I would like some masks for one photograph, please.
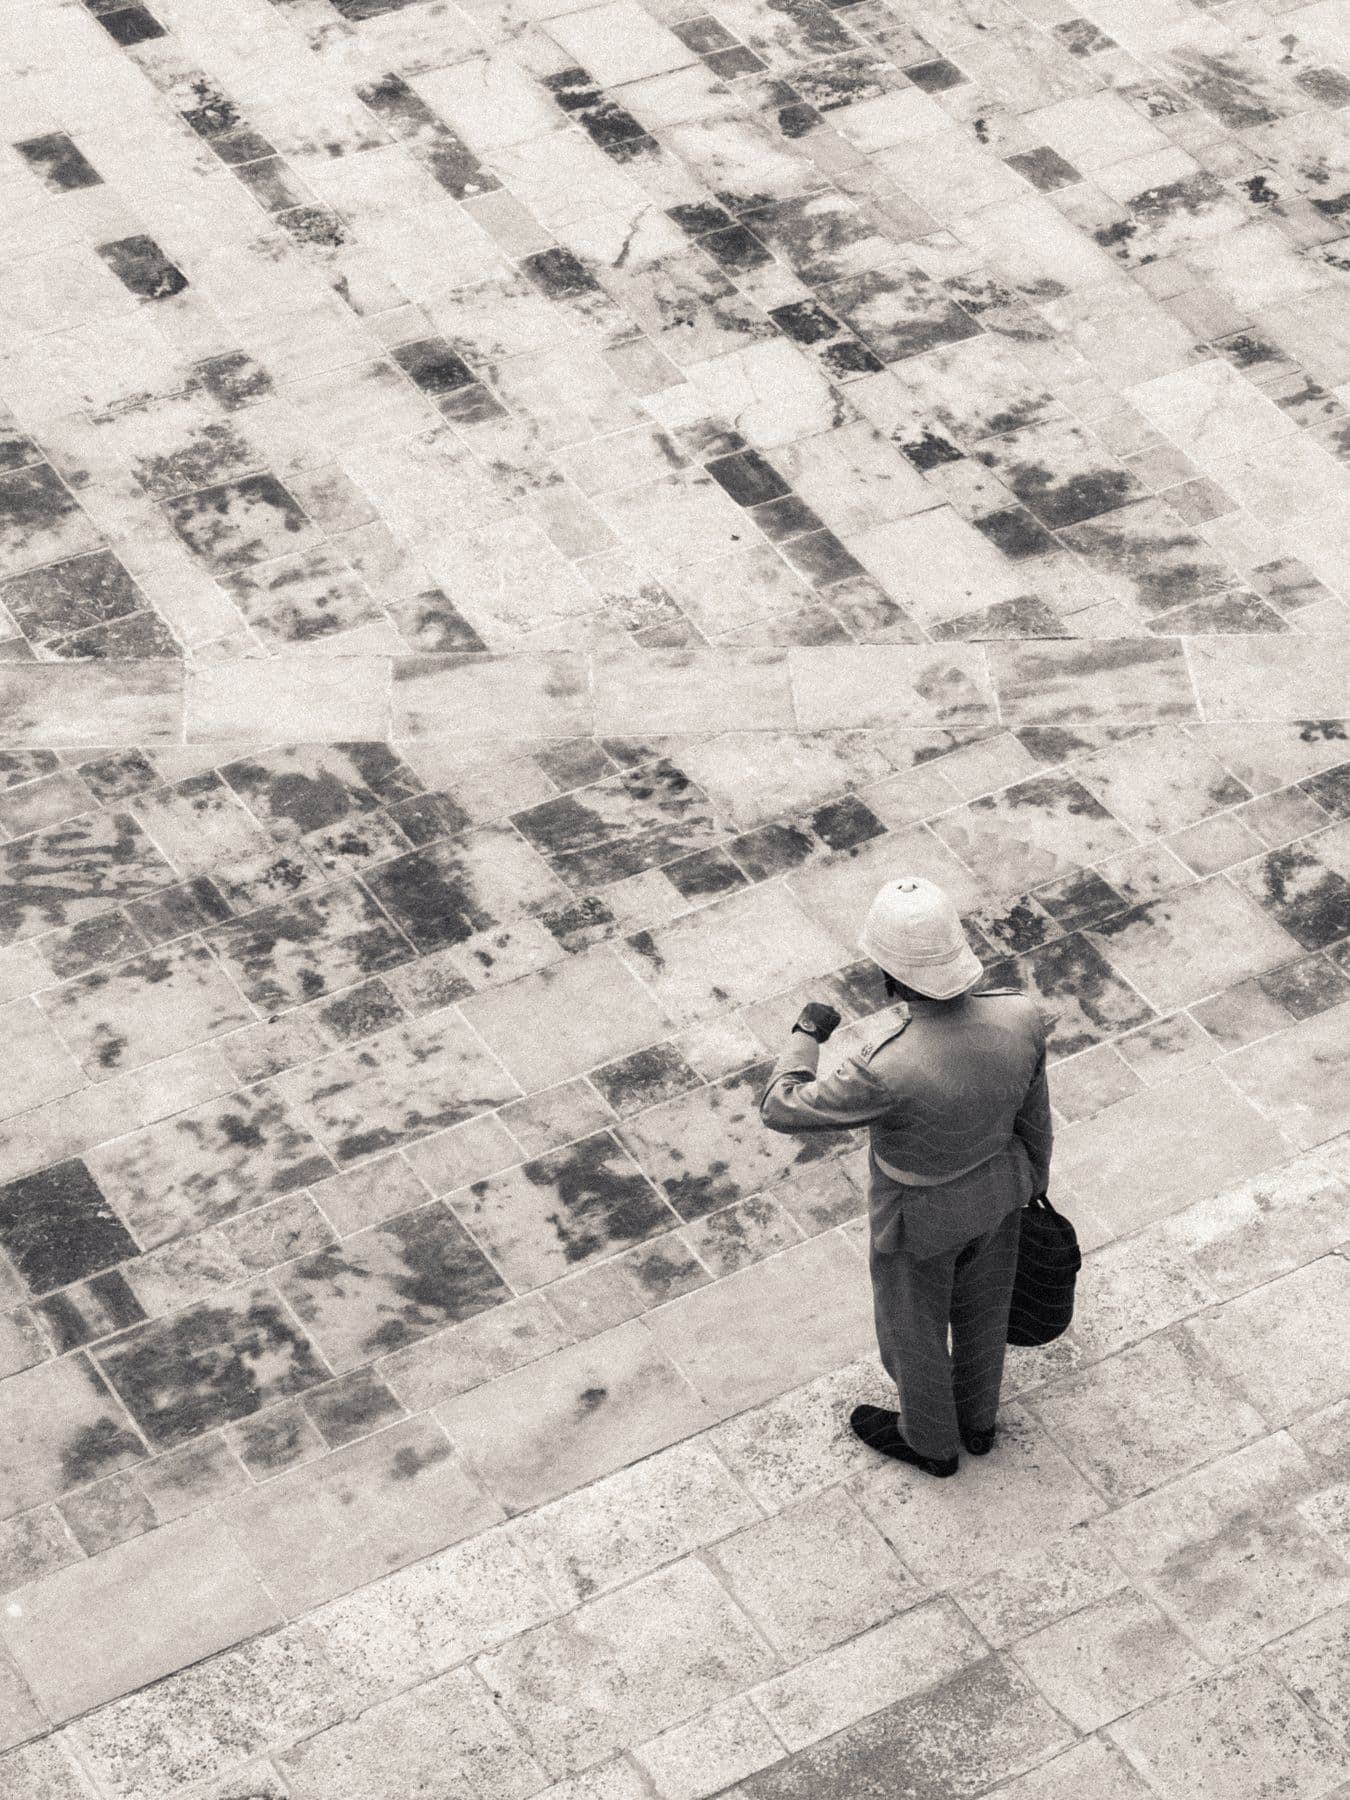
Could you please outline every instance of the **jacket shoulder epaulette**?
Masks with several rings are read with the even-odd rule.
[[[911,1018],[908,1017],[891,1026],[883,1033],[861,1047],[858,1052],[858,1060],[865,1065],[870,1064],[879,1051],[903,1033],[911,1022]]]

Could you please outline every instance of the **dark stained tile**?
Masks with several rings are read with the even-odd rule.
[[[317,530],[284,485],[272,474],[254,474],[164,501],[164,509],[184,542],[214,571],[226,571],[315,547],[320,539]]]
[[[253,1015],[206,946],[190,938],[139,955],[110,969],[97,969],[62,987],[43,993],[40,1004],[68,1048],[94,1079],[151,1062],[253,1022]]]
[[[297,1400],[286,1400],[236,1424],[228,1434],[241,1461],[256,1480],[261,1480],[324,1454],[325,1442]]]
[[[138,1322],[145,1317],[144,1311],[119,1269],[111,1269],[80,1284],[57,1293],[40,1303],[36,1309],[55,1351],[61,1354]]]
[[[764,1131],[758,1105],[769,1072],[766,1065],[756,1064],[728,1078],[672,1098],[626,1121],[617,1133],[642,1168],[683,1219],[695,1219],[781,1181],[793,1168],[827,1157],[832,1150],[817,1139],[798,1139]]]
[[[274,1400],[303,1391],[327,1379],[329,1374],[272,1289],[260,1284],[133,1328],[96,1351],[97,1362],[130,1413],[157,1449],[172,1449],[210,1430],[258,1411]]]
[[[1095,924],[1126,909],[1128,902],[1094,870],[1082,870],[1036,890],[1032,900],[1046,911],[1060,928],[1066,932]]]
[[[986,1792],[1072,1741],[1072,1733],[1011,1658],[988,1655],[937,1685],[891,1705],[750,1777],[741,1784],[745,1800],[931,1800]]]
[[[968,79],[955,64],[944,58],[934,58],[924,62],[907,66],[904,71],[910,82],[924,93],[933,94],[942,92],[965,83]]]
[[[422,784],[390,747],[375,741],[320,745],[298,745],[268,750],[224,765],[219,773],[249,807],[278,837],[291,840],[336,824],[351,816],[420,794]]]
[[[1037,1001],[1047,1025],[1049,1046],[1055,1055],[1067,1056],[1143,1023],[1155,1016],[1153,1009],[1111,967],[1095,946],[1078,932],[1050,942],[1012,961],[996,964],[988,970],[988,986],[1019,985]]]
[[[332,1174],[333,1166],[298,1115],[268,1084],[259,1084],[197,1107],[122,1137],[90,1153],[91,1168],[144,1246],[151,1247],[218,1221]]]
[[[383,1029],[403,1017],[403,1008],[383,979],[375,977],[346,988],[316,1012],[321,1024],[339,1042],[350,1042]],[[340,981],[333,979],[332,986],[341,986]]]
[[[845,850],[884,833],[886,828],[866,804],[856,796],[850,795],[819,808],[810,817],[811,828],[830,850]]]
[[[526,913],[532,913],[571,897],[533,847],[509,826],[487,826],[450,840],[442,840],[368,870],[364,884],[421,952],[459,943]]]
[[[317,544],[291,554],[221,572],[218,579],[253,628],[266,639],[282,643],[307,643],[381,618],[379,607],[363,579],[344,559],[325,546]]]
[[[760,453],[751,448],[714,459],[705,466],[707,471],[732,499],[745,508],[781,498],[791,493],[790,486]]]
[[[135,235],[96,246],[97,253],[129,291],[143,299],[156,300],[168,298],[183,291],[188,285],[186,276],[173,264],[154,240],[146,235]]]
[[[1053,420],[1022,428],[986,442],[976,453],[979,461],[993,470],[1019,500],[1046,526],[1057,528],[1073,525],[1144,497],[1144,488],[1083,427],[1071,422]]]
[[[278,1078],[280,1087],[313,1118],[321,1137],[343,1163],[404,1144],[449,1125],[460,1123],[519,1095],[519,1090],[455,1011],[446,1010],[392,1028]]]
[[[487,647],[478,633],[449,598],[439,588],[431,588],[405,600],[392,602],[389,609],[404,636],[413,649],[430,653],[467,652],[486,652]]]
[[[128,904],[125,913],[136,929],[154,946],[225,921],[231,916],[229,905],[209,877],[203,875]]]
[[[1016,153],[1005,158],[1007,165],[1014,169],[1036,188],[1043,191],[1052,191],[1081,181],[1082,177],[1078,170],[1050,147],[1042,145],[1029,151]]]
[[[11,1518],[79,1486],[124,1468],[144,1458],[146,1450],[97,1369],[79,1352],[32,1367],[0,1383],[0,1439],[5,1445],[5,1480],[0,1486],[0,1517]],[[21,1560],[51,1563],[53,1552],[32,1541],[20,1550]]]
[[[437,1201],[347,1237],[334,1246],[291,1263],[277,1273],[277,1285],[334,1371],[350,1370],[509,1299],[509,1289],[445,1203]]]
[[[1090,521],[1068,527],[1063,540],[1091,565],[1110,595],[1132,602],[1150,614],[1166,612],[1180,604],[1232,588],[1237,582],[1232,568],[1162,500],[1152,497],[1118,508]]]
[[[1320,949],[1350,935],[1350,885],[1340,874],[1326,867],[1311,850],[1297,842],[1230,869],[1229,876],[1287,931],[1305,950]]]
[[[100,535],[54,470],[44,462],[0,473],[0,577],[15,574],[100,547]]]
[[[136,953],[144,947],[143,939],[124,911],[118,910],[103,913],[83,923],[50,932],[41,941],[42,958],[54,975],[61,979],[73,977]]]
[[[165,29],[146,8],[139,5],[130,5],[97,14],[98,23],[121,48],[128,48],[166,36]]]
[[[301,1404],[308,1417],[321,1433],[329,1448],[337,1448],[365,1436],[396,1419],[406,1416],[406,1410],[372,1369],[361,1369],[310,1391]]]
[[[0,750],[0,790],[22,785],[57,772],[61,765],[54,752],[46,750]]]
[[[390,354],[421,391],[437,396],[452,392],[473,382],[477,378],[463,360],[443,338],[430,338],[396,346]]]
[[[252,913],[237,923],[216,928],[209,936],[212,946],[250,999],[270,1012],[346,987],[359,979],[411,959],[412,948],[366,892],[355,881],[345,881],[296,895],[291,899]]]
[[[592,1071],[589,1078],[616,1113],[622,1117],[702,1084],[702,1079],[673,1044],[657,1044]]]
[[[819,850],[811,835],[799,826],[784,822],[773,822],[737,837],[728,844],[728,849],[753,880],[762,880],[799,866]]]
[[[823,289],[828,304],[884,362],[898,361],[946,343],[958,341],[978,335],[982,327],[916,265],[894,264],[885,269],[870,269],[849,276]]]
[[[144,791],[160,784],[160,776],[145,753],[135,748],[106,752],[78,766],[80,775],[98,801],[105,803]]]
[[[747,876],[724,850],[715,847],[664,865],[663,874],[681,896],[688,901],[699,901],[727,893],[746,884]]]
[[[83,1161],[74,1158],[0,1187],[0,1242],[31,1292],[40,1295],[100,1271],[137,1254],[136,1244]]]
[[[14,143],[14,148],[29,166],[53,191],[62,192],[99,185],[102,179],[71,138],[66,133],[56,132]]]
[[[1303,781],[1299,785],[1303,792],[1332,817],[1338,819],[1350,819],[1350,762],[1345,762]]]
[[[518,1292],[530,1291],[655,1233],[667,1230],[677,1221],[637,1165],[607,1130],[455,1192],[453,1207]]]
[[[1315,954],[1285,965],[1257,978],[1261,990],[1296,1019],[1309,1017],[1350,1000],[1350,955],[1345,956],[1346,968],[1341,968],[1329,955]],[[1337,946],[1337,952],[1344,950],[1344,946]]]
[[[274,385],[269,373],[245,351],[237,350],[207,358],[194,366],[193,379],[225,410],[233,411],[265,397],[273,391]]]
[[[564,879],[578,886],[590,886],[624,878],[674,860],[681,854],[707,847],[718,831],[710,803],[681,770],[665,758],[604,779],[587,788],[545,802],[512,816],[515,825],[548,859]]]

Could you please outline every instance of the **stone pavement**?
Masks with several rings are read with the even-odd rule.
[[[1350,7],[1345,0],[854,0],[420,0],[10,0],[0,11],[0,1541],[0,1790],[7,1800],[956,1800],[1311,1800],[1350,1795],[1350,245]],[[950,885],[993,976],[1027,985],[1052,1021],[1057,1195],[1088,1245],[1076,1328],[1044,1351],[1012,1351],[1002,1442],[941,1485],[870,1458],[842,1429],[851,1402],[886,1395],[869,1336],[859,1145],[773,1137],[755,1115],[770,1050],[807,997],[839,1006],[847,1044],[892,1016],[853,943],[875,885],[908,870]]]

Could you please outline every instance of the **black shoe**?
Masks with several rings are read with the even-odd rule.
[[[977,1456],[987,1455],[993,1448],[997,1435],[995,1426],[981,1431],[962,1432],[961,1437],[964,1448],[971,1454]]]
[[[866,1404],[855,1407],[850,1416],[851,1430],[870,1448],[884,1455],[911,1465],[934,1477],[945,1478],[956,1475],[959,1465],[958,1456],[940,1460],[923,1456],[911,1448],[900,1431],[897,1412]]]

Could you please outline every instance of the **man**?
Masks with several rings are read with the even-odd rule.
[[[983,975],[950,897],[926,878],[905,877],[886,884],[872,903],[858,943],[884,973],[888,995],[908,1002],[908,1016],[821,1080],[816,1077],[819,1049],[840,1021],[835,1009],[816,1003],[803,1009],[760,1103],[767,1127],[792,1134],[870,1126],[869,1194],[870,1264],[879,1352],[900,1396],[901,1413],[863,1405],[851,1414],[851,1429],[873,1449],[941,1478],[957,1473],[960,1446],[983,1456],[993,1445],[1022,1206],[1047,1188],[1052,1136],[1046,1079],[1044,1033],[1036,1005],[1014,988],[976,991]]]

